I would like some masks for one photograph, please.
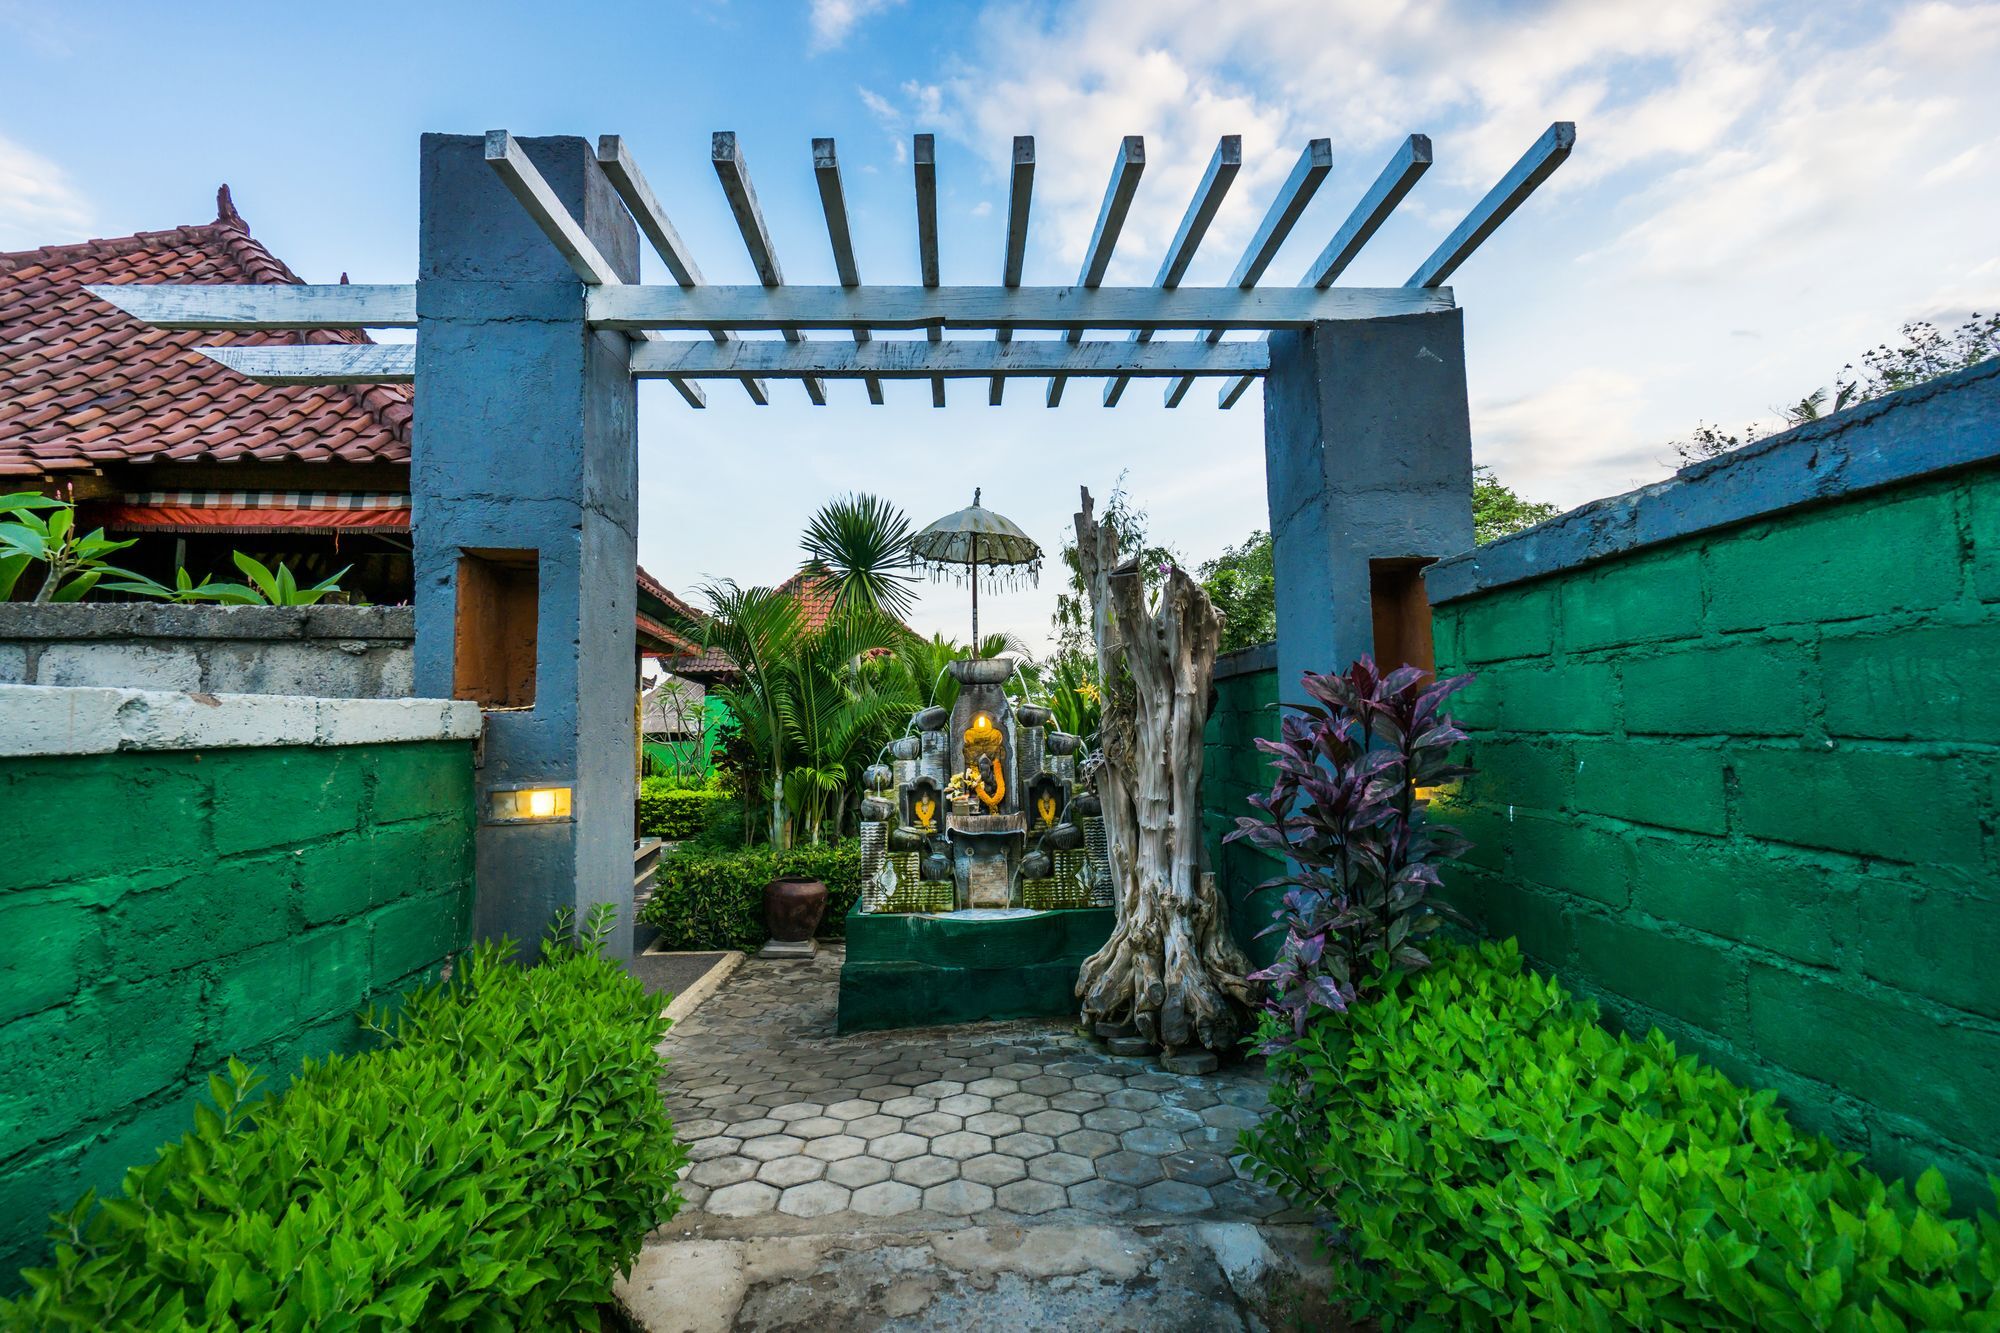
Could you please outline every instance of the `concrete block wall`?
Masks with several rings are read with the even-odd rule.
[[[473,747],[481,725],[475,704],[436,700],[347,700],[0,685],[0,1090],[0,1290],[15,1287],[17,1269],[42,1260],[47,1215],[92,1186],[102,1191],[192,1125],[192,1108],[210,1076],[237,1055],[280,1087],[302,1057],[358,1048],[355,1012],[433,978],[469,938],[472,901]]]
[[[1254,746],[1255,738],[1277,738],[1279,693],[1275,645],[1262,645],[1219,657],[1214,674],[1215,701],[1205,729],[1202,792],[1204,831],[1210,866],[1230,907],[1232,928],[1238,942],[1260,966],[1275,957],[1279,943],[1275,937],[1259,937],[1282,900],[1282,889],[1258,889],[1262,882],[1282,872],[1280,861],[1265,852],[1241,842],[1224,845],[1221,839],[1236,828],[1236,817],[1254,814],[1246,798],[1270,789],[1268,757]]]
[[[0,602],[0,684],[144,688],[158,690],[361,698],[402,698],[413,694],[414,613],[411,608],[332,605],[308,607],[206,606],[147,603],[85,603],[46,605]]]
[[[1748,1085],[1777,1088],[1796,1117],[1901,1175],[1939,1164],[1963,1204],[1992,1201],[1982,1181],[2000,1166],[2000,672],[2000,365],[1991,365],[1811,426],[1631,496],[1617,497],[1437,567],[1429,578],[1442,669],[1479,673],[1455,713],[1473,732],[1471,777],[1449,814],[1478,844],[1449,886],[1489,934],[1517,936],[1526,952],[1635,1029],[1656,1025]],[[1762,479],[1790,474],[1796,483],[1761,494]]]

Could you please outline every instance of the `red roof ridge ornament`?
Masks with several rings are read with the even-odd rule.
[[[235,207],[228,183],[224,183],[219,186],[217,193],[217,215],[215,221],[217,225],[232,225],[248,231],[247,224]]]

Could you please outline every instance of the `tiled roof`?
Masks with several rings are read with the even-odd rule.
[[[780,584],[776,592],[793,596],[799,604],[804,628],[808,631],[818,630],[830,619],[838,594],[838,587],[830,580],[803,570]]]
[[[224,187],[218,194],[218,217],[214,223],[0,255],[0,476],[55,476],[108,463],[242,460],[408,464],[412,393],[410,386],[260,386],[193,351],[197,345],[369,342],[361,331],[169,332],[146,327],[82,290],[99,283],[295,283],[300,279],[252,237]]]

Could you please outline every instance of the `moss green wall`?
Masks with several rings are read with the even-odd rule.
[[[1458,821],[1479,846],[1449,881],[1460,903],[1633,1026],[1657,1025],[1747,1083],[1778,1088],[1800,1119],[1903,1173],[1937,1160],[1967,1201],[1986,1172],[2000,1169],[2000,705],[2000,475],[1991,469],[1903,486],[1690,538],[1452,602],[1435,612],[1440,658],[1480,676],[1455,712],[1475,735]]]
[[[1253,814],[1246,797],[1269,789],[1267,757],[1253,745],[1257,737],[1276,739],[1278,684],[1275,668],[1219,676],[1215,683],[1216,700],[1205,729],[1202,795],[1205,831],[1210,861],[1230,905],[1232,924],[1237,940],[1260,966],[1274,958],[1279,941],[1274,937],[1256,938],[1268,926],[1283,891],[1255,887],[1279,872],[1279,860],[1242,842],[1222,845],[1222,837],[1235,829],[1237,816]]]
[[[105,1189],[162,1143],[188,1129],[198,1088],[234,1054],[281,1083],[302,1057],[357,1047],[356,1010],[431,978],[468,937],[471,904],[473,801],[470,742],[439,741],[351,746],[119,753],[0,761],[0,1044],[0,1290],[11,1286],[18,1267],[40,1260],[47,1214],[90,1187]]]

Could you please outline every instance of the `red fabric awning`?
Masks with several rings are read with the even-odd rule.
[[[167,491],[134,493],[96,508],[97,520],[109,529],[191,532],[337,533],[356,529],[407,534],[411,525],[411,503],[408,494],[372,493],[245,491]]]

